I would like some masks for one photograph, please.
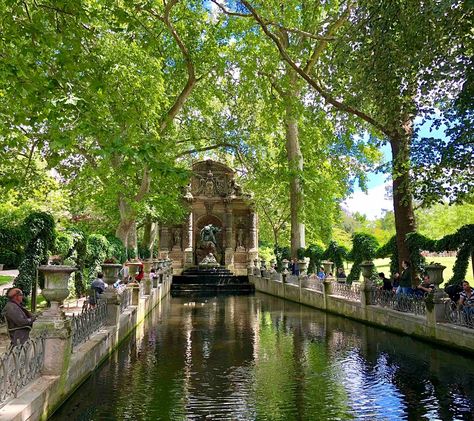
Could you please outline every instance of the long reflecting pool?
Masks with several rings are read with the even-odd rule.
[[[474,359],[420,342],[409,337],[394,334],[259,293],[254,296],[229,296],[206,298],[167,298],[104,365],[99,368],[58,411],[51,419],[57,420],[340,420],[353,419],[376,420],[474,420]]]

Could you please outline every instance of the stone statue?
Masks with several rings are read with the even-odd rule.
[[[237,248],[244,248],[244,232],[243,228],[239,228],[236,235],[236,244]]]
[[[181,242],[181,233],[179,229],[175,229],[174,232],[173,241],[175,246],[180,246]]]
[[[213,174],[210,169],[207,175],[207,179],[205,183],[205,192],[208,197],[213,196],[214,194],[214,183]]]
[[[200,234],[200,238],[201,242],[210,242],[217,246],[216,234],[222,230],[218,227],[211,225],[213,224],[208,224],[201,229]]]

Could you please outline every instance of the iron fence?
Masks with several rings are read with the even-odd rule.
[[[416,314],[417,315],[426,315],[426,305],[424,297],[422,296],[411,294],[397,294],[393,292],[379,289],[373,289],[371,293],[371,303],[383,307],[387,307],[397,311]]]
[[[131,304],[132,293],[131,288],[125,287],[120,293],[120,299],[121,297],[120,305],[120,311],[121,313],[125,311],[127,307],[129,307]]]
[[[81,314],[71,316],[72,332],[72,348],[74,349],[76,346],[89,339],[91,335],[98,331],[105,323],[107,316],[107,304],[105,299],[100,299],[94,307],[89,307],[84,309]]]
[[[337,282],[331,282],[330,290],[332,295],[340,296],[353,301],[360,301],[360,288],[359,284],[345,284]]]
[[[18,344],[12,347],[0,357],[0,402],[3,402],[9,398],[13,397],[17,397],[18,392],[38,376],[42,370],[44,357],[44,338],[40,336],[28,339],[23,345]]]
[[[474,307],[463,307],[459,308],[455,303],[451,301],[445,303],[445,312],[446,322],[474,329]]]

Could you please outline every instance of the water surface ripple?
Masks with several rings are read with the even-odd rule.
[[[101,366],[53,416],[53,420],[374,420],[474,420],[474,360],[406,337],[390,333],[263,294],[252,296],[231,296],[200,298],[167,298],[105,364]]]

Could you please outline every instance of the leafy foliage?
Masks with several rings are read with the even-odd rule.
[[[19,273],[18,277],[14,280],[14,285],[22,290],[26,296],[30,295],[33,282],[35,282],[36,273],[36,269],[39,265],[47,263],[48,257],[48,251],[54,246],[55,234],[55,223],[52,216],[43,212],[35,212],[28,216],[24,221],[24,225],[28,230],[28,241],[25,250],[25,256],[18,269]]]
[[[317,273],[323,259],[324,249],[320,246],[316,244],[310,244],[306,249],[305,256],[311,258],[308,267],[308,273]]]
[[[343,246],[338,245],[336,241],[331,241],[328,246],[322,257],[326,260],[329,260],[333,262],[336,268],[343,267],[343,261],[347,259],[348,254],[348,250]]]
[[[347,278],[348,282],[357,281],[360,277],[361,271],[360,264],[364,261],[372,260],[375,258],[379,245],[375,237],[369,234],[361,233],[357,233],[353,235],[353,246],[350,252],[349,256],[349,260],[352,260],[354,262],[350,272]]]
[[[85,262],[86,270],[86,279],[89,285],[96,278],[97,273],[101,271],[101,265],[106,258],[109,250],[109,243],[105,236],[98,234],[92,234],[87,238],[86,249],[86,258]]]
[[[460,284],[465,278],[469,259],[472,255],[474,248],[474,224],[462,226],[456,233],[444,237],[438,240],[432,240],[420,234],[416,233],[410,234],[407,239],[408,246],[410,251],[411,264],[421,273],[424,268],[425,260],[420,251],[444,252],[442,251],[458,251],[457,258],[453,270],[453,277],[448,280],[447,284]]]

